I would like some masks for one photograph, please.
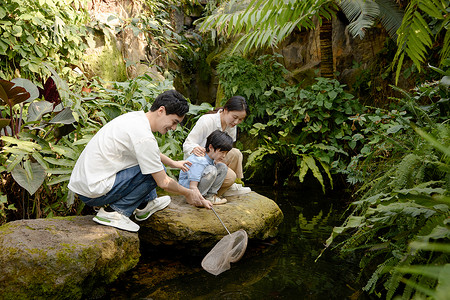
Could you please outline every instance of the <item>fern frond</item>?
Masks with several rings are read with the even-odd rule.
[[[374,288],[375,288],[379,278],[385,273],[390,271],[398,262],[398,258],[392,257],[383,262],[382,264],[378,265],[377,269],[372,273],[371,277],[363,288],[362,288],[364,291],[373,292]]]
[[[424,62],[428,48],[432,47],[432,37],[438,34],[432,33],[427,23],[425,22],[424,17],[430,16],[439,20],[445,20],[449,19],[448,13],[446,9],[445,1],[433,0],[424,1],[418,0],[412,0],[407,7],[402,23],[402,24],[397,32],[398,34],[397,44],[398,48],[391,66],[396,68],[396,81],[397,83],[405,54],[406,53],[421,72],[421,64]],[[450,45],[449,46],[450,37],[447,37],[448,32],[446,32],[443,49],[445,50],[441,52],[441,62],[448,57]],[[444,29],[444,25],[441,29]]]
[[[390,272],[390,273],[387,280],[384,285],[385,289],[387,290],[386,299],[389,300],[395,295],[395,293],[401,282],[403,277],[401,272],[397,269],[400,267],[407,267],[411,265],[415,258],[414,256],[405,256],[400,258],[396,258],[397,262],[395,268],[391,268],[390,270],[385,269],[385,272]]]
[[[413,172],[414,174],[418,165],[422,163],[422,158],[415,154],[407,154],[402,160],[398,166],[395,172],[395,176],[390,184],[389,184],[392,188],[397,190],[412,186],[413,182]]]

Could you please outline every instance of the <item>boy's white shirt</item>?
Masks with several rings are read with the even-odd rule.
[[[148,119],[143,111],[137,111],[124,114],[116,118],[108,123],[99,130],[89,142],[81,154],[76,163],[74,168],[68,185],[69,189],[78,194],[91,198],[96,198],[106,194],[112,188],[117,172],[139,164],[142,174],[151,174],[164,170],[160,157],[160,151],[156,139],[151,130],[150,124]]]
[[[195,147],[199,146],[201,147],[205,147],[207,138],[213,131],[218,130],[223,131],[229,134],[232,138],[234,143],[236,141],[237,131],[236,126],[231,128],[222,129],[220,117],[220,112],[223,110],[219,110],[216,114],[206,114],[200,117],[191,131],[183,144],[184,159],[187,159]]]

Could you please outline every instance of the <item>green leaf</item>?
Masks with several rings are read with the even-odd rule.
[[[49,123],[72,124],[75,122],[75,118],[73,117],[72,110],[69,108],[65,108],[60,112],[55,116],[55,117],[51,119]]]
[[[75,161],[66,159],[58,159],[51,157],[44,157],[44,160],[54,165],[67,166],[73,166],[75,165]]]
[[[46,172],[39,163],[30,163],[29,166],[28,172],[19,164],[15,166],[11,173],[14,179],[19,185],[25,189],[32,195],[34,194],[44,181],[46,176]]]
[[[39,102],[34,102],[30,104],[28,111],[27,121],[29,122],[33,122],[41,120],[43,116],[47,113],[52,112],[53,108],[53,104],[47,101],[37,101]]]
[[[11,34],[17,37],[18,37],[22,36],[23,30],[21,26],[14,25],[12,26],[12,30]]]
[[[6,10],[2,7],[0,7],[0,19],[3,19],[6,15],[7,14]]]
[[[71,159],[76,160],[78,157],[78,153],[72,148],[64,146],[54,145],[52,147],[53,151],[57,152],[59,154]]]
[[[72,168],[49,168],[48,170],[47,168],[47,173],[51,175],[71,174],[73,170]]]
[[[13,160],[8,160],[7,170],[5,171],[10,172],[22,161],[22,160],[25,156],[25,154],[20,154],[18,155],[12,156]]]
[[[17,139],[13,137],[6,136],[2,136],[0,139],[9,144],[16,144],[19,149],[29,152],[33,152],[37,150],[42,150],[42,148],[39,144],[29,141],[25,141]]]
[[[30,80],[21,78],[14,78],[14,79],[10,81],[16,85],[14,86],[18,86],[24,88],[29,94],[29,98],[25,101],[30,102],[34,100],[39,97],[39,91],[38,89]]]
[[[54,179],[51,180],[47,183],[49,186],[63,182],[71,180],[70,179],[70,175],[61,175],[63,176],[59,176]]]

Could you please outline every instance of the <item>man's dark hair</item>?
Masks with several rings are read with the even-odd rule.
[[[222,151],[229,151],[232,149],[233,145],[233,141],[232,137],[229,136],[228,133],[220,131],[221,130],[214,130],[207,138],[205,147],[207,152],[209,152],[209,145],[212,145],[213,149],[216,150],[220,149]]]
[[[165,108],[167,115],[171,114],[175,114],[179,116],[179,117],[183,117],[189,110],[189,106],[187,101],[183,95],[175,90],[169,90],[164,92],[157,96],[150,109],[151,112],[158,110],[162,106],[166,107]]]

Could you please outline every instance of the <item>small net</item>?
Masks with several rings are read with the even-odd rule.
[[[230,262],[237,262],[243,255],[245,251],[247,246],[248,238],[246,231],[241,229],[233,233],[224,236],[204,258],[201,264],[204,270],[214,275],[218,275],[226,270],[230,269]]]

